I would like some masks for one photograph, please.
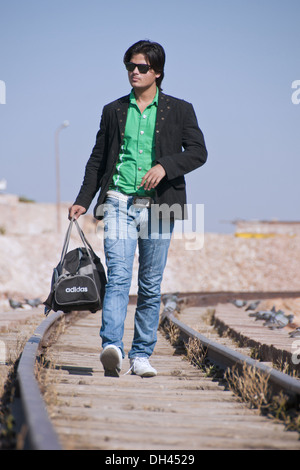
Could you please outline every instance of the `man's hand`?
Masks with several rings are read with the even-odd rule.
[[[87,211],[86,210],[83,206],[78,205],[74,205],[69,208],[69,220],[71,220],[74,216],[76,220],[77,219],[83,214]]]
[[[162,165],[158,164],[157,164],[149,170],[144,176],[141,182],[140,187],[144,186],[145,191],[146,190],[150,190],[155,188],[166,174],[166,172]]]

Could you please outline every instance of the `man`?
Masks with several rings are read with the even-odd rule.
[[[132,89],[130,94],[104,106],[95,145],[86,166],[84,180],[75,202],[69,211],[69,218],[77,217],[86,212],[97,192],[101,188],[94,214],[97,219],[104,219],[104,246],[107,269],[107,282],[102,314],[101,336],[103,349],[100,358],[106,376],[119,376],[125,355],[122,341],[132,275],[132,268],[137,242],[139,250],[138,297],[135,315],[134,336],[131,349],[128,354],[132,373],[142,376],[154,376],[158,372],[148,363],[157,340],[160,304],[160,288],[175,219],[185,219],[186,196],[184,175],[205,163],[207,155],[204,139],[191,104],[161,93],[161,85],[164,75],[165,54],[161,44],[149,41],[139,41],[129,48],[124,55],[124,62]],[[173,210],[163,210],[167,207]]]

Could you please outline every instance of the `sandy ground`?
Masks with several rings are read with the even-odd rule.
[[[280,235],[268,238],[241,238],[231,234],[204,233],[204,239],[192,233],[186,237],[179,233],[176,238],[172,239],[162,287],[162,292],[233,291],[300,291],[300,235]],[[19,299],[39,297],[44,300],[49,293],[52,271],[59,261],[66,230],[68,225],[67,214],[68,204],[63,204],[61,211],[62,229],[60,234],[57,233],[55,204],[20,203],[16,197],[0,195],[0,311],[9,308],[8,297]],[[97,227],[91,216],[87,215],[80,218],[80,224],[93,248],[105,265],[103,250],[103,231],[101,223]],[[137,290],[138,253],[136,253],[131,293],[135,294]],[[82,245],[74,227],[69,248]]]

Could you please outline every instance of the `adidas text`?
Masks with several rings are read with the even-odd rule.
[[[86,287],[75,287],[75,286],[71,288],[66,288],[65,291],[66,293],[79,292],[88,292],[88,288]]]

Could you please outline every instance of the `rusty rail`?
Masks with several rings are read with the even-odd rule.
[[[17,371],[17,377],[23,414],[27,432],[25,444],[25,448],[36,450],[62,450],[58,437],[49,418],[46,408],[34,371],[37,358],[43,341],[51,328],[65,316],[63,312],[53,313],[41,323],[27,342],[21,356]],[[240,353],[207,338],[183,323],[174,315],[180,300],[178,294],[163,296],[164,308],[162,314],[162,321],[172,323],[179,328],[182,337],[186,341],[190,338],[197,338],[207,352],[207,358],[222,368],[237,366],[241,367],[245,364],[256,368],[269,376],[269,382],[272,387],[285,391],[288,395],[300,401],[300,381]],[[130,302],[135,300],[131,297]],[[193,294],[191,299],[197,295]]]
[[[21,356],[17,371],[17,379],[19,387],[21,406],[26,429],[25,448],[33,450],[61,450],[61,447],[48,415],[43,398],[40,391],[39,386],[34,373],[36,360],[41,343],[46,334],[53,325],[64,316],[64,313],[59,311],[50,315],[39,325],[27,342]]]
[[[174,314],[180,302],[180,298],[175,295],[165,295],[163,299],[165,306],[162,315],[162,322],[168,321],[178,327],[185,342],[190,338],[195,338],[200,341],[201,345],[206,351],[206,357],[221,368],[224,369],[236,366],[241,370],[244,364],[255,368],[269,377],[269,385],[276,391],[283,391],[289,396],[300,402],[300,381],[269,366],[242,354],[207,338],[183,323]]]

